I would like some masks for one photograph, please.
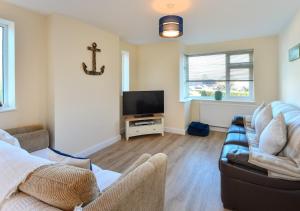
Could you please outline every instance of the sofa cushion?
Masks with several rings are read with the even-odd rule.
[[[227,132],[228,133],[239,133],[246,134],[246,129],[242,126],[237,125],[233,124],[234,125],[231,125]]]
[[[272,108],[270,104],[266,106],[265,106],[257,116],[255,122],[255,129],[258,141],[262,132],[266,126],[270,123],[273,118],[272,113]]]
[[[245,134],[237,133],[229,133],[226,138],[225,143],[226,144],[233,144],[242,146],[246,146],[246,147],[248,146],[248,142],[247,138]]]
[[[300,116],[300,109],[298,110],[291,111],[284,113],[283,113],[285,120],[286,125],[289,125],[294,121]]]
[[[272,113],[273,117],[276,117],[279,113],[283,113],[284,114],[288,112],[295,111],[299,110],[300,109],[292,105],[284,103],[279,101],[274,101],[276,102],[272,102]]]
[[[34,171],[19,187],[21,191],[42,201],[55,207],[65,210],[73,210],[75,206],[83,204],[84,205],[92,201],[99,195],[99,191],[94,174],[89,170],[66,165],[58,164],[43,166]]]
[[[262,110],[265,106],[265,103],[263,103],[257,107],[254,112],[252,116],[251,125],[252,128],[255,128],[255,122],[258,115]]]
[[[285,122],[284,117],[282,113],[281,113],[275,117],[267,126],[263,131],[261,134],[259,141],[259,148],[262,152],[273,155],[276,155],[281,152],[287,141],[287,128]]]

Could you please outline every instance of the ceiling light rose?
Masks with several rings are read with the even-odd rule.
[[[164,38],[175,38],[179,37],[183,35],[183,18],[179,16],[173,15],[166,15],[168,16],[161,17],[159,20],[159,35]]]

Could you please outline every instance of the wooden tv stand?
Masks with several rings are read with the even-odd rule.
[[[125,117],[125,133],[126,139],[127,141],[131,137],[142,135],[153,134],[160,134],[164,137],[164,117],[161,113],[160,115],[156,115],[147,117],[137,117],[131,116]]]

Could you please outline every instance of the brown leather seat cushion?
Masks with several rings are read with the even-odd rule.
[[[279,179],[272,178],[268,177],[267,172],[268,171],[261,171],[256,169],[250,168],[244,166],[232,164],[233,163],[228,162],[227,156],[228,152],[230,152],[233,150],[246,150],[249,148],[237,145],[233,145],[229,144],[231,145],[224,145],[223,148],[221,156],[219,168],[220,168],[221,173],[227,177],[233,178],[239,180],[253,184],[271,188],[274,188],[286,190],[300,190],[300,182],[291,181]]]
[[[224,144],[226,145],[227,144],[232,144],[248,147],[248,140],[246,135],[245,134],[237,133],[229,133],[229,135],[228,133]]]

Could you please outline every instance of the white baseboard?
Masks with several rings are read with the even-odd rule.
[[[170,133],[178,134],[181,135],[185,135],[186,134],[186,130],[184,129],[175,128],[165,127],[164,131]]]
[[[87,157],[107,147],[121,140],[121,135],[117,135],[117,136],[110,138],[106,140],[102,141],[99,143],[84,150],[76,154],[78,156]]]
[[[211,126],[210,127],[211,132],[212,131],[223,132],[227,132],[228,128],[223,127]]]

